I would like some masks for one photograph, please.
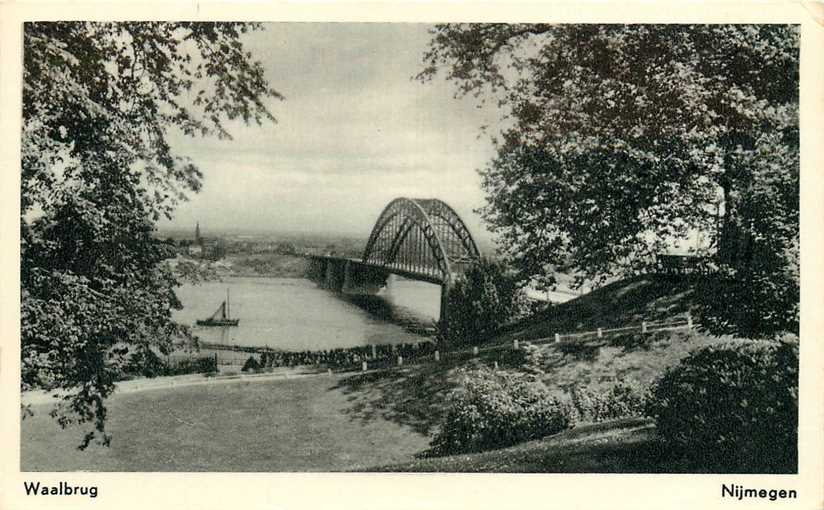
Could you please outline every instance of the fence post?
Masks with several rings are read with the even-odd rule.
[[[375,359],[377,358],[376,347],[375,343],[374,345],[373,343],[371,347],[372,354],[372,358]]]
[[[434,358],[436,362],[439,361],[440,361],[440,355],[439,351],[436,350],[434,354]]]
[[[398,366],[401,366],[403,363],[403,357],[400,355],[399,354],[397,361]]]
[[[367,371],[367,363],[368,362],[364,361],[362,363],[362,371]]]
[[[496,361],[494,361],[494,370],[498,370],[499,366],[498,368],[498,362]]]
[[[641,333],[643,334],[647,333],[647,325],[646,321],[643,321],[641,327]]]
[[[330,367],[327,372],[328,377],[329,376],[332,376],[332,370]]]
[[[603,334],[602,332],[602,328],[598,328],[597,331],[597,336],[598,338],[602,338]]]
[[[556,333],[555,332],[554,338],[555,336],[555,341],[556,343],[560,342],[560,334]]]
[[[692,317],[690,313],[688,313],[687,316],[687,321],[688,329],[692,329],[693,327],[693,321]]]
[[[474,346],[473,349],[473,355],[476,356],[479,354],[479,350],[477,346]]]
[[[519,348],[519,343],[517,339],[516,338],[513,342],[513,348],[514,350],[518,350]]]

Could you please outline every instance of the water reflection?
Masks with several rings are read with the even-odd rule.
[[[431,334],[434,329],[435,323],[435,319],[431,317],[425,317],[421,312],[410,308],[395,304],[385,296],[379,295],[350,296],[340,295],[341,298],[357,306],[376,319],[398,325],[411,332],[422,335]]]

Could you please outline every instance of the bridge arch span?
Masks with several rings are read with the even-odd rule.
[[[397,198],[388,204],[376,221],[364,251],[362,259],[364,263],[383,267],[393,272],[448,286],[455,274],[480,258],[480,253],[465,223],[450,206],[438,199],[421,199]]]

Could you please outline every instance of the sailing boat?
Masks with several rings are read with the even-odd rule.
[[[227,299],[223,302],[221,304],[212,316],[206,319],[200,320],[196,320],[196,324],[199,326],[237,326],[239,322],[239,319],[234,319],[230,318],[229,290],[227,288]]]

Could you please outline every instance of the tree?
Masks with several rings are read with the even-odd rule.
[[[500,237],[504,255],[525,279],[533,279],[545,286],[554,286],[553,267],[570,264],[580,283],[646,269],[657,254],[698,231],[705,234],[723,274],[736,283],[729,292],[751,304],[756,297],[778,291],[774,310],[753,312],[747,320],[711,307],[707,311],[720,316],[709,325],[724,324],[723,331],[747,331],[759,312],[785,316],[781,326],[776,322],[760,332],[797,327],[798,264],[799,88],[799,30],[792,25],[610,25],[447,24],[435,27],[419,78],[426,82],[446,67],[446,78],[457,83],[458,95],[474,94],[485,101],[493,97],[505,115],[500,132],[494,135],[498,154],[481,172],[488,204],[480,211],[492,230]]]
[[[263,100],[281,96],[269,87],[262,68],[242,46],[240,35],[259,26],[239,23],[139,23],[35,22],[24,26],[24,53],[21,206],[22,390],[38,387],[66,394],[55,414],[61,424],[93,421],[95,428],[83,439],[83,449],[96,437],[107,443],[105,398],[111,394],[115,377],[130,356],[144,356],[152,349],[167,353],[175,341],[188,338],[188,330],[172,321],[171,311],[181,306],[175,295],[176,277],[161,263],[169,249],[151,235],[160,216],[170,217],[177,203],[200,189],[202,176],[194,162],[174,152],[168,137],[173,133],[231,138],[224,124],[233,119],[259,123],[274,120]]]
[[[449,318],[447,328],[445,323],[440,323],[442,338],[452,344],[475,344],[483,342],[495,333],[497,329],[518,316],[523,308],[525,299],[515,278],[502,262],[482,259],[479,263],[472,265],[452,285],[447,293]]]

